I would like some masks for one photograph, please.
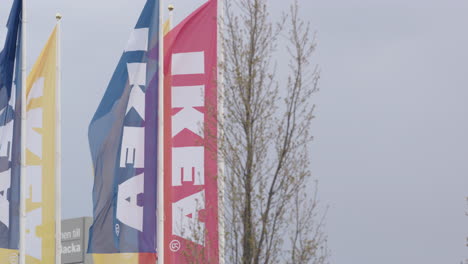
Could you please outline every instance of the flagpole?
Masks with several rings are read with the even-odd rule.
[[[55,100],[56,106],[56,138],[55,136],[56,144],[55,174],[55,198],[56,202],[55,207],[55,218],[56,222],[55,229],[55,235],[56,251],[55,264],[61,264],[61,163],[62,159],[61,152],[61,142],[62,138],[61,131],[61,124],[62,120],[61,111],[61,21],[62,15],[58,13],[56,15],[57,24],[56,29],[56,50],[57,54],[56,63],[56,96]]]
[[[175,8],[176,7],[172,4],[171,3],[168,7],[169,13],[169,32],[172,28],[173,22],[173,12]]]
[[[157,264],[164,264],[164,217],[164,166],[164,96],[164,40],[163,29],[164,25],[163,16],[163,0],[159,1],[159,57],[159,65],[158,70],[159,78],[158,108],[158,156],[157,191],[157,217],[158,215],[157,224],[157,251],[158,257]]]
[[[224,126],[224,74],[223,69],[225,61],[224,60],[224,48],[222,34],[224,27],[224,0],[218,0],[217,13],[218,20],[217,29],[217,51],[218,63],[217,67],[218,81],[217,80],[218,88],[218,120],[218,161],[219,159],[218,168],[218,215],[219,249],[219,264],[225,264],[225,214],[224,201],[225,179],[225,161],[219,143],[224,144],[223,140],[224,134],[223,132]]]
[[[21,156],[20,179],[20,231],[19,254],[19,264],[26,264],[26,229],[25,231],[26,223],[26,107],[27,103],[26,88],[26,76],[27,72],[26,57],[26,25],[27,23],[26,0],[22,0],[22,9],[21,32],[21,81],[22,79],[21,87],[21,136]]]

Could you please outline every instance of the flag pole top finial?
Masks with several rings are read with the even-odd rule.
[[[56,17],[57,21],[58,21],[62,19],[62,15],[60,13],[56,13]]]
[[[168,6],[168,10],[171,11],[173,11],[175,8],[175,6],[171,4]]]

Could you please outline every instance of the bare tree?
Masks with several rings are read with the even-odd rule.
[[[220,94],[224,103],[224,116],[220,119],[221,125],[220,153],[225,165],[224,180],[226,185],[225,194],[225,263],[259,264],[263,263],[328,264],[327,237],[323,230],[325,211],[320,209],[317,193],[317,182],[312,182],[309,151],[312,139],[311,126],[315,106],[310,99],[318,89],[319,71],[311,62],[311,57],[316,47],[315,37],[308,24],[299,18],[297,1],[292,4],[288,13],[278,22],[269,21],[268,0],[235,0],[226,2],[223,41],[225,61],[221,66],[224,77],[224,92]],[[284,49],[290,61],[284,76],[278,75],[275,55],[279,54],[284,38],[288,43]]]

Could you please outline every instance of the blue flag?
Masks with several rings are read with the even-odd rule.
[[[90,124],[88,134],[94,170],[93,208],[94,222],[90,229],[88,253],[135,253],[139,252],[154,253],[156,248],[156,234],[157,146],[158,70],[159,4],[158,0],[148,0],[124,51],[102,100]]]
[[[12,1],[0,1],[0,10],[10,12],[9,16],[4,16],[0,18],[0,249],[18,249],[19,245],[19,218],[20,196],[20,167],[21,157],[20,152],[21,148],[20,144],[21,126],[21,101],[20,48],[21,18],[22,0],[16,0]]]

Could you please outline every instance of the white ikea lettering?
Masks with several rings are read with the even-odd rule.
[[[124,127],[122,141],[122,147],[120,159],[120,167],[124,168],[128,164],[133,164],[134,168],[144,168],[144,154],[145,148],[144,144],[145,128],[143,127]]]
[[[125,50],[126,52],[135,51],[147,51],[148,49],[148,43],[149,29],[147,28],[141,28],[137,29],[134,29],[127,44],[127,48]]]
[[[3,51],[5,44],[4,46],[6,38],[6,36],[8,31],[9,30],[5,27],[2,26],[6,24],[1,23],[3,24],[0,24],[0,52]]]
[[[28,255],[40,260],[42,259],[42,239],[37,233],[37,227],[42,225],[42,208],[38,208],[31,211],[27,212],[26,223],[26,251]],[[26,130],[27,135],[26,148],[40,159],[42,159],[42,135],[35,129],[39,129],[43,127],[43,108],[35,108],[27,111],[27,121],[28,119]],[[27,173],[26,183],[27,189],[26,197],[34,203],[42,203],[42,166],[29,166],[26,167]],[[43,96],[44,88],[44,78],[39,78],[33,85],[28,95],[28,106],[32,101],[33,99],[37,99]]]
[[[138,206],[137,201],[137,195],[144,193],[144,175],[143,173],[129,179],[118,186],[117,209],[116,213],[117,219],[126,225],[143,232],[143,207]]]
[[[173,234],[191,241],[198,244],[203,245],[205,241],[200,238],[199,230],[205,230],[205,224],[199,221],[198,212],[201,210],[205,209],[205,192],[201,191],[178,201],[173,204],[173,219],[172,217]]]
[[[122,144],[120,158],[120,167],[124,168],[128,164],[132,164],[136,168],[144,168],[144,154],[145,146],[144,148],[145,127],[124,127],[122,139]],[[145,120],[145,94],[141,89],[140,85],[145,85],[146,81],[146,63],[128,63],[127,68],[129,76],[129,82],[132,87],[131,88],[126,114],[132,109],[135,109],[142,119]]]
[[[28,188],[28,192],[27,190],[26,197],[27,199],[31,199],[33,203],[38,203],[42,202],[42,166],[27,166],[26,169],[26,175],[27,179],[26,181]],[[29,188],[31,188],[31,192],[29,192]]]
[[[27,149],[37,156],[42,158],[42,135],[35,130],[35,128],[42,128],[42,124],[43,112],[42,108],[37,108],[27,111],[27,117],[28,120],[27,125]]]
[[[146,63],[127,63],[127,69],[129,77],[129,81],[130,85],[134,86],[137,85],[145,85],[146,83]]]
[[[45,79],[42,76],[40,79],[39,77],[33,85],[28,95],[28,96],[27,100],[28,104],[32,101],[30,100],[36,99],[43,96],[44,86]]]
[[[205,87],[203,86],[188,86],[186,87],[172,87],[172,108],[178,108],[182,107],[183,109],[174,116],[173,115],[172,130],[172,136],[176,135],[186,128],[195,133],[201,137],[204,137],[203,127],[204,115],[200,112],[194,109],[193,107],[204,107]]]
[[[8,28],[6,27],[9,16],[8,13],[11,9],[13,1],[11,0],[2,0],[2,7],[0,10],[0,50],[1,52],[4,47],[4,43],[6,39]]]
[[[36,228],[42,224],[42,208],[39,208],[32,211],[27,212],[26,222],[26,226],[27,254],[32,256],[40,260],[42,257],[42,238],[36,234]],[[42,179],[41,166],[27,166],[27,177],[26,182],[27,186],[26,199],[30,199],[34,203],[42,203]]]
[[[37,259],[42,260],[42,240],[36,233],[37,227],[41,225],[42,217],[42,207],[34,210],[27,213],[26,220],[26,242],[27,254]]]
[[[0,157],[7,157],[10,162],[11,160],[12,142],[13,138],[13,134],[14,124],[13,120],[12,120],[4,126],[0,126],[0,135],[2,135],[0,139]]]
[[[204,139],[204,114],[194,108],[197,107],[205,107],[205,85],[197,85],[195,86],[176,86],[172,87],[172,108],[183,108],[172,117],[172,138],[185,129],[187,129]],[[172,204],[172,234],[191,241],[200,245],[204,245],[203,231],[201,236],[199,230],[205,230],[205,224],[199,221],[199,211],[205,209],[205,190],[188,196]],[[172,148],[172,186],[182,186],[184,182],[193,182],[193,185],[199,186],[205,184],[204,158],[205,150],[204,146],[181,146]],[[205,69],[204,52],[191,52],[185,53],[172,54],[172,75],[205,74]]]
[[[34,108],[36,109],[31,109],[27,111],[27,121],[28,119],[27,126],[27,149],[37,156],[42,158],[42,136],[33,128],[42,128],[43,120],[43,113],[42,108]],[[39,98],[43,96],[44,86],[44,78],[39,78],[33,85],[28,95],[28,104],[34,99]]]
[[[172,54],[172,75],[177,75],[198,74],[205,74],[205,68],[204,51],[200,52],[178,53]]]
[[[13,109],[15,109],[16,99],[16,82],[13,82],[12,87],[10,101],[10,105],[11,105]]]
[[[134,86],[131,90],[128,104],[126,114],[128,114],[128,113],[132,108],[135,109],[140,116],[144,121],[145,117],[145,94],[141,89],[140,87],[136,86]]]
[[[195,185],[204,185],[204,147],[182,147],[178,148],[173,148],[172,155],[172,186],[182,186],[182,180],[185,182],[189,182],[193,181]]]
[[[8,190],[10,189],[11,185],[11,169],[9,169],[5,171],[0,173],[0,222],[2,222],[8,229],[9,225],[9,211]]]
[[[3,126],[0,126],[0,135],[2,135],[0,138],[0,156],[3,157],[7,157],[10,162],[11,160],[12,145],[14,128],[14,123],[13,119]],[[0,111],[0,115],[4,113],[5,111],[11,107],[13,110],[16,100],[16,84],[13,82],[12,90],[11,91],[10,104],[6,106]]]
[[[4,224],[9,229],[10,204],[8,198],[8,192],[11,187],[11,168],[8,169],[0,173],[0,222]],[[12,158],[12,147],[14,124],[13,120],[11,120],[3,126],[0,126],[0,157],[6,158],[10,162]],[[15,101],[16,85],[13,83],[10,100],[14,105]],[[0,112],[1,115],[11,106],[7,104]],[[1,39],[0,43],[4,43]]]

